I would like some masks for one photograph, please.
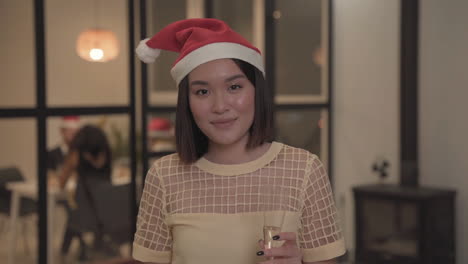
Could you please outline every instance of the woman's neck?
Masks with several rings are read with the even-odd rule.
[[[210,143],[209,150],[203,157],[208,160],[215,163],[222,164],[239,164],[247,162],[252,161],[260,157],[267,152],[271,144],[272,143],[265,143],[259,146],[255,147],[251,149],[247,149],[247,142],[239,142],[229,145],[225,145]]]

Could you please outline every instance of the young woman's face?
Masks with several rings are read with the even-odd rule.
[[[189,75],[189,103],[192,114],[197,125],[200,129],[208,138],[211,144],[230,145],[241,141],[247,143],[249,135],[249,130],[253,122],[255,107],[255,88],[235,62],[230,59],[220,59],[205,63],[195,68]]]

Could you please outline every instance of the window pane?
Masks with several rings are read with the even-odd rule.
[[[10,256],[14,256],[15,263],[37,263],[38,234],[37,229],[38,211],[37,202],[37,183],[38,179],[37,172],[37,156],[36,123],[34,119],[25,118],[23,119],[6,119],[0,120],[0,146],[2,146],[0,153],[0,181],[8,180],[8,184],[0,184],[0,221],[5,221],[3,222],[0,238],[0,258],[3,264]],[[12,204],[12,192],[18,193],[20,198],[17,208],[18,212],[16,220],[12,222],[13,228],[8,226],[12,218],[10,211]],[[26,253],[25,248],[29,249],[28,255]]]
[[[0,3],[0,30],[2,37],[0,44],[0,58],[2,58],[0,65],[0,108],[5,107],[35,107],[35,101],[36,82],[35,71],[35,42],[33,17],[34,13],[33,7],[34,1],[1,0]]]
[[[286,144],[296,147],[303,148],[320,157],[323,163],[327,166],[328,152],[328,117],[326,109],[319,110],[313,109],[292,109],[288,110],[278,110],[276,113],[276,136],[277,140]]]
[[[127,1],[120,0],[81,1],[65,0],[46,0],[45,4],[46,22],[46,48],[47,56],[46,60],[47,86],[47,102],[49,106],[70,106],[83,105],[92,106],[115,105],[126,105],[129,101],[128,35],[127,8]],[[78,37],[84,30],[99,28],[112,31],[117,38],[119,49],[118,55],[115,59],[105,62],[92,62],[84,60],[77,55],[76,46]]]
[[[165,105],[170,104],[175,105],[177,92],[176,85],[170,74],[170,70],[178,56],[178,53],[163,51],[157,59],[157,63],[149,64],[148,67],[148,80],[150,96],[150,104],[155,105]],[[173,0],[169,1],[163,0],[153,0],[151,1],[146,1],[147,9],[147,36],[150,37],[161,30],[165,26],[171,23],[186,18],[186,0]]]
[[[86,257],[93,261],[115,258],[121,254],[128,256],[131,236],[130,209],[130,182],[131,178],[129,154],[129,120],[127,115],[102,115],[100,116],[79,116],[79,128],[81,129],[88,124],[98,128],[103,133],[111,152],[111,159],[104,155],[102,164],[99,160],[99,153],[105,153],[106,145],[95,130],[80,130],[75,134],[81,154],[77,168],[67,182],[65,195],[62,195],[57,207],[60,212],[57,216],[56,221],[61,221],[62,227],[58,233],[54,235],[56,252],[62,252],[63,256],[74,263]],[[64,129],[76,129],[77,123],[60,117],[48,119],[48,133],[49,161],[57,155],[52,155],[57,148],[61,149],[66,141],[64,135]],[[55,171],[53,167],[49,169],[49,183],[53,177],[60,174],[60,164]],[[78,243],[81,237],[84,244]],[[71,235],[78,232],[82,234]],[[72,243],[67,245],[70,239]],[[110,170],[105,169],[108,165]]]
[[[252,18],[253,10],[253,0],[239,0],[233,1],[217,0],[213,0],[213,17],[225,21],[232,29],[240,34],[244,37],[251,43],[253,43],[253,38],[252,34],[253,28],[253,16]]]
[[[275,52],[276,62],[276,87],[278,95],[323,95],[322,86],[326,80],[323,72],[326,68],[323,62],[325,55],[323,32],[324,25],[321,24],[324,19],[322,11],[323,5],[327,1],[319,0],[276,0],[276,9],[273,15],[275,19],[275,36],[276,48]]]

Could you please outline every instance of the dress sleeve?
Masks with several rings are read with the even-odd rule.
[[[326,260],[335,258],[345,253],[345,246],[330,183],[329,178],[321,161],[314,155],[310,155],[307,166],[304,193],[304,204],[301,219],[301,228],[299,234],[299,243],[303,253],[303,262],[313,262]]]
[[[137,224],[133,245],[133,251],[132,255],[134,259],[144,262],[171,263],[171,258],[172,238],[170,230],[166,222],[167,210],[166,212],[165,191],[162,181],[162,178],[158,175],[157,162],[148,171],[138,213]]]

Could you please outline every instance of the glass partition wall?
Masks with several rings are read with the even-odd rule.
[[[135,225],[135,176],[136,168],[134,63],[132,54],[134,49],[133,18],[133,0],[65,1],[51,0],[21,1],[7,0],[0,3],[0,27],[4,35],[1,42],[0,101],[0,176],[1,212],[0,259],[5,263],[81,263],[86,260],[95,263],[119,256],[128,256]],[[77,55],[77,37],[84,31],[98,28],[113,32],[118,44],[119,52],[116,58],[107,62],[89,62]],[[81,155],[65,186],[61,188],[60,179],[71,155],[67,150],[71,128],[75,129],[75,144],[85,153],[83,146],[100,146],[96,141],[97,136],[83,128],[91,126],[102,133],[109,151],[104,155],[105,165],[95,165],[93,174],[86,166],[96,164]],[[95,181],[96,175],[103,176],[103,180]],[[54,163],[59,152],[63,155]]]

